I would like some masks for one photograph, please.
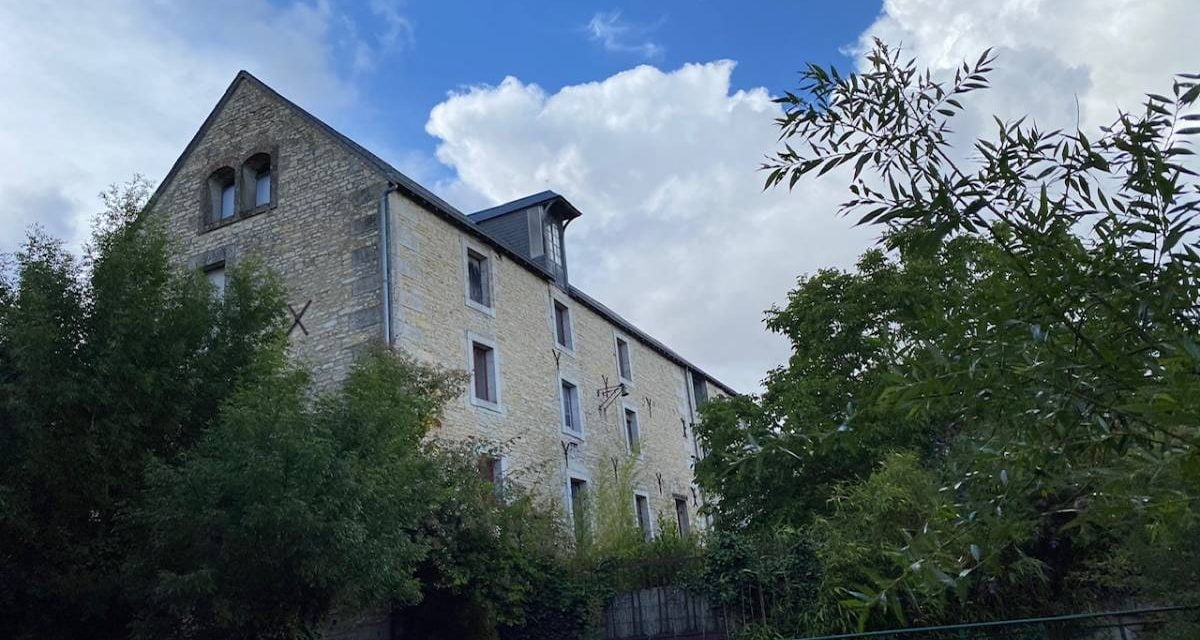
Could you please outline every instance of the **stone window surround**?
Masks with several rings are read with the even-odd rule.
[[[585,496],[592,492],[592,484],[589,472],[581,470],[569,469],[564,472],[564,484],[563,489],[564,505],[564,509],[568,524],[569,524],[573,533],[575,526],[575,520],[574,505],[571,494],[571,486],[573,481],[580,481],[584,483]],[[592,514],[584,512],[584,517],[587,518]]]
[[[501,492],[508,478],[509,473],[508,464],[508,457],[499,453],[479,453],[481,459],[485,458],[489,459],[494,466],[494,475],[491,481],[495,487],[497,493]]]
[[[584,416],[582,386],[574,375],[560,371],[557,376],[558,382],[559,412],[559,423],[561,432],[581,444],[586,441],[586,422]],[[563,381],[575,386],[576,398],[575,416],[579,427],[578,431],[570,431],[565,424],[565,400],[563,392]]]
[[[574,323],[574,310],[567,297],[563,295],[556,294],[552,286],[549,295],[549,318],[552,337],[555,349],[572,357],[576,357],[575,344],[578,342]],[[570,347],[559,344],[557,333],[557,321],[555,309],[555,303],[561,304],[566,309],[567,329],[571,343]]]
[[[495,255],[490,249],[468,238],[465,234],[461,234],[462,248],[462,256],[461,260],[463,283],[464,299],[466,306],[493,318],[496,316],[496,309],[498,305],[498,295],[499,291]],[[471,299],[468,255],[472,252],[485,258],[486,277],[490,295],[491,306],[482,305]]]
[[[467,331],[465,343],[466,370],[470,373],[471,378],[468,385],[467,398],[470,405],[492,412],[504,414],[503,397],[503,386],[501,352],[495,339],[479,335],[471,331]],[[495,403],[475,397],[474,388],[474,344],[485,346],[492,350],[493,365],[492,369],[495,391]]]
[[[645,533],[647,540],[655,539],[656,535],[655,511],[651,508],[650,494],[645,490],[639,488],[633,490],[632,502],[634,513],[634,519],[635,525],[640,525],[638,510],[638,497],[645,499],[646,508],[647,530]]]
[[[688,498],[681,494],[672,494],[673,502],[676,514],[676,526],[682,537],[690,534],[692,526]],[[680,509],[681,504],[683,508],[682,513]]]
[[[199,234],[227,226],[273,209],[278,206],[279,158],[277,145],[263,146],[251,146],[248,151],[238,154],[239,161],[233,163],[229,157],[210,163],[201,186]],[[246,163],[260,155],[267,155],[270,160],[270,202],[264,205],[247,207],[243,204],[246,196],[245,174]],[[210,184],[211,177],[223,169],[231,169],[234,176],[234,215],[224,220],[219,219],[214,207]]]
[[[613,333],[614,361],[618,380],[626,385],[626,387],[631,389],[634,385],[633,380],[635,369],[632,342],[628,336],[614,328]],[[629,377],[627,378],[621,375],[620,351],[620,344],[623,342],[626,346],[626,351],[628,359],[628,363]]]
[[[627,446],[627,452],[633,455],[633,443],[629,441],[629,436],[625,421],[627,412],[633,414],[634,418],[634,423],[637,429],[637,436],[638,450],[636,456],[639,461],[644,460],[645,444],[645,436],[638,408],[623,400],[621,404],[622,409],[619,420],[619,427]]]

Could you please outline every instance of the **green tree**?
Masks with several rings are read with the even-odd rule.
[[[282,289],[251,262],[232,271],[227,296],[218,299],[201,275],[172,268],[170,243],[162,228],[137,218],[150,189],[144,181],[138,180],[104,194],[106,210],[100,215],[84,260],[75,259],[59,242],[35,230],[15,257],[15,279],[0,287],[0,519],[0,634],[9,637],[109,637],[122,635],[132,604],[124,596],[120,569],[137,546],[121,515],[139,499],[145,467],[153,460],[172,460],[191,446],[216,419],[219,405],[237,384],[248,384],[256,373],[251,364],[259,353],[279,351],[282,341]]]
[[[474,449],[427,443],[425,436],[447,399],[459,393],[462,376],[381,351],[368,351],[339,389],[314,395],[306,372],[287,364],[283,288],[251,259],[232,267],[224,296],[217,296],[201,274],[180,268],[172,259],[178,253],[158,221],[141,213],[149,186],[136,181],[110,192],[84,259],[76,259],[57,241],[35,231],[17,255],[11,278],[0,279],[0,585],[0,636],[18,638],[137,637],[313,637],[321,635],[331,614],[403,606],[449,594],[479,612],[484,636],[502,626],[510,637],[528,637],[528,620],[553,618],[581,632],[591,622],[596,593],[581,579],[579,588],[556,592],[549,587],[570,578],[557,514],[514,488],[500,496],[476,474]]]
[[[704,430],[720,456],[700,477],[732,519],[765,511],[759,502],[804,489],[782,485],[795,478],[813,479],[824,504],[806,503],[786,519],[807,526],[824,570],[823,595],[832,625],[852,614],[858,624],[980,617],[1080,606],[1129,595],[1139,566],[1151,566],[1187,547],[1197,530],[1197,491],[1200,487],[1200,349],[1195,344],[1200,298],[1200,254],[1196,246],[1200,193],[1189,165],[1200,75],[1179,75],[1166,95],[1150,94],[1138,114],[1122,112],[1096,136],[1079,131],[1044,131],[1029,122],[996,120],[996,134],[973,142],[966,156],[954,150],[949,124],[972,92],[987,87],[990,53],[940,79],[877,41],[864,72],[850,75],[810,65],[801,91],[783,96],[782,149],[766,164],[769,188],[843,168],[852,178],[843,212],[882,229],[884,253],[868,254],[854,274],[823,273],[801,283],[784,310],[772,313],[772,327],[793,339],[795,352],[787,367],[771,374],[761,401],[743,399],[706,409]],[[771,483],[734,489],[751,497],[744,513],[727,501],[723,482],[737,483],[761,460],[789,468],[770,470]],[[1194,585],[1179,583],[1176,597],[1196,592]],[[751,426],[743,436],[734,430],[737,418]],[[828,447],[848,454],[821,457]]]
[[[440,497],[427,479],[437,473],[437,459],[425,453],[420,442],[446,400],[458,393],[457,377],[418,364],[406,358],[380,352],[360,360],[341,389],[309,402],[307,374],[272,363],[259,384],[239,388],[224,406],[219,421],[178,464],[156,463],[149,469],[147,493],[133,520],[147,531],[147,549],[138,555],[134,573],[143,577],[145,605],[136,628],[142,637],[241,638],[288,638],[318,635],[332,611],[354,612],[416,602],[422,593],[415,571],[433,543],[421,532]]]

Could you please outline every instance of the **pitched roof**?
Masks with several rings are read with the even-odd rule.
[[[514,210],[557,199],[565,203],[576,216],[580,213],[563,197],[552,191],[546,191],[475,213],[469,217],[371,152],[282,95],[245,70],[240,70],[237,75],[152,195],[142,211],[150,211],[165,187],[180,170],[185,160],[193,151],[241,83],[248,82],[289,108],[315,127],[327,134],[365,162],[376,169],[393,185],[423,207],[444,218],[457,227],[491,246],[511,260],[546,280],[552,280],[554,276],[543,267],[508,247],[476,223]],[[570,295],[668,359],[700,374],[727,393],[737,395],[733,390],[692,364],[597,301],[571,286]],[[500,209],[504,210],[480,219],[475,218]]]

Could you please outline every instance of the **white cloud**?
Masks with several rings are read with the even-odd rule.
[[[0,250],[13,250],[28,224],[37,222],[74,244],[87,234],[87,217],[100,206],[96,196],[108,183],[124,181],[137,171],[160,180],[240,68],[251,71],[285,94],[321,113],[351,108],[356,99],[354,88],[343,79],[333,60],[345,32],[334,9],[327,2],[302,3],[281,7],[265,1],[219,0],[200,4],[146,3],[126,0],[102,3],[0,2],[0,82],[8,99],[0,100],[0,217]]]
[[[437,158],[457,171],[458,180],[444,187],[459,202],[491,204],[547,188],[563,193],[585,212],[572,226],[567,239],[575,282],[738,389],[753,390],[763,373],[786,358],[786,345],[761,327],[762,309],[783,299],[797,276],[827,266],[849,266],[875,234],[834,216],[846,184],[834,173],[820,181],[802,181],[795,192],[762,191],[758,162],[776,146],[772,119],[778,112],[764,89],[730,92],[731,61],[688,65],[668,73],[645,65],[596,82],[565,87],[553,94],[511,77],[494,87],[477,87],[451,97],[433,110],[426,129],[441,140]],[[999,48],[993,90],[970,95],[969,114],[955,122],[963,136],[988,132],[992,113],[1015,118],[1029,113],[1047,128],[1100,125],[1121,105],[1137,106],[1143,92],[1168,88],[1171,73],[1199,68],[1191,41],[1188,0],[1150,2],[1116,0],[1081,3],[1023,0],[966,3],[955,0],[895,0],[886,2],[883,15],[862,35],[861,48],[875,35],[902,45],[922,63],[946,70],[992,46]],[[592,36],[603,41],[606,25],[619,23],[617,14],[596,14]]]
[[[622,20],[620,11],[615,10],[608,12],[597,12],[585,27],[593,41],[600,42],[606,51],[622,53],[634,53],[646,59],[659,57],[665,51],[661,45],[644,38],[645,34],[654,28],[634,25]]]
[[[891,43],[902,43],[908,54],[915,55],[921,63],[942,70],[952,69],[966,59],[975,60],[985,48],[994,47],[998,56],[991,91],[971,95],[972,108],[988,119],[993,112],[1004,117],[1034,116],[1045,129],[1074,127],[1077,123],[1089,130],[1114,120],[1117,108],[1136,109],[1147,92],[1168,93],[1173,73],[1200,70],[1200,57],[1195,47],[1195,21],[1187,18],[1196,9],[1192,0],[1094,0],[1087,2],[1064,2],[1052,0],[995,0],[987,2],[964,2],[953,0],[886,0],[883,15],[862,35],[858,48],[865,48],[876,35]]]
[[[772,120],[780,111],[763,89],[730,92],[731,61],[687,65],[669,73],[644,65],[594,83],[566,87],[553,95],[511,77],[494,87],[478,87],[451,97],[433,110],[426,130],[442,140],[437,158],[458,170],[459,189],[472,189],[486,202],[505,201],[547,188],[561,192],[585,213],[569,227],[567,242],[573,282],[738,389],[753,390],[769,365],[779,361],[786,346],[761,328],[762,310],[783,298],[798,274],[829,265],[847,265],[867,243],[870,233],[832,215],[842,189],[833,182],[806,183],[791,194],[778,190],[763,192],[757,165],[776,142]]]

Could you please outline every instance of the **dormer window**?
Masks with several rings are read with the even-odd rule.
[[[242,172],[243,194],[244,207],[248,210],[269,206],[273,199],[272,160],[270,155],[266,153],[256,153],[244,162]]]
[[[208,179],[208,187],[211,211],[210,222],[222,222],[232,219],[236,212],[236,200],[235,175],[233,170],[228,167],[222,167],[214,172]]]

